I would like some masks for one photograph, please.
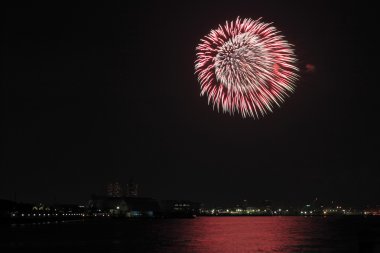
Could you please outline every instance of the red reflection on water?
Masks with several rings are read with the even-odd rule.
[[[191,239],[184,252],[209,253],[258,252],[302,252],[302,246],[307,239],[309,231],[317,228],[310,227],[310,221],[301,218],[287,217],[217,217],[212,218],[202,218],[191,224],[187,230],[186,237]]]

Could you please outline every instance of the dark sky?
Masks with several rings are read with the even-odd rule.
[[[378,31],[374,7],[361,2],[299,1],[233,1],[172,3],[159,1],[133,4],[126,1],[113,5],[85,5],[79,6],[43,4],[30,6],[9,6],[4,12],[1,48],[2,78],[1,98],[3,111],[2,122],[3,155],[0,182],[0,198],[15,199],[19,201],[78,202],[89,200],[91,193],[103,194],[106,183],[117,180],[124,184],[132,177],[139,183],[141,195],[165,199],[190,199],[207,203],[230,204],[244,199],[301,202],[318,197],[327,200],[340,200],[354,204],[379,203],[380,188],[378,116],[379,102],[378,60],[375,54],[378,50]],[[207,98],[199,96],[200,90],[194,72],[195,48],[201,38],[218,25],[238,16],[256,18],[263,17],[263,21],[272,22],[295,47],[302,74],[295,93],[274,113],[260,120],[247,119],[218,113],[207,105]],[[309,63],[316,66],[315,73],[306,73],[304,66]]]

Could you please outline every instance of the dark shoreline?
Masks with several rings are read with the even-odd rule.
[[[314,215],[310,216],[300,215],[202,215],[195,217],[186,216],[180,217],[142,217],[135,218],[113,217],[98,217],[84,216],[62,217],[52,217],[22,218],[14,218],[10,217],[6,218],[0,218],[0,224],[17,225],[39,223],[37,224],[46,223],[48,224],[53,223],[59,223],[69,221],[91,221],[100,220],[104,221],[109,220],[144,220],[173,219],[191,219],[199,217],[232,217],[268,217],[303,217],[307,218],[314,217],[322,217],[327,218],[334,217],[338,218],[359,217],[371,218],[380,217],[380,216],[368,215]]]

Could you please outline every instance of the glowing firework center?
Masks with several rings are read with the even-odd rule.
[[[226,22],[225,26],[221,26],[203,38],[197,48],[197,58],[195,68],[201,87],[201,95],[207,95],[210,103],[219,110],[220,106],[223,111],[232,114],[239,113],[244,117],[258,118],[272,111],[274,105],[279,105],[289,93],[294,91],[294,84],[298,77],[296,73],[298,69],[293,65],[296,60],[292,48],[283,38],[274,27],[256,20],[247,19],[241,20],[237,17],[236,21],[230,23]]]
[[[244,33],[236,36],[227,41],[218,51],[218,53],[215,58],[215,68],[216,80],[226,87],[228,90],[235,89],[243,91],[247,89],[255,89],[256,86],[251,84],[250,80],[259,80],[255,73],[257,72],[255,69],[256,62],[262,63],[260,56],[264,55],[259,51],[264,51],[266,48],[260,47],[260,43],[257,37],[248,33]],[[259,85],[261,84],[257,83],[255,84]]]

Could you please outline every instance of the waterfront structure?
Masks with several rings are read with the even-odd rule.
[[[167,217],[194,217],[199,215],[200,211],[200,203],[196,202],[181,200],[162,200],[161,202],[160,200],[160,205],[163,215]]]
[[[89,209],[93,212],[104,212],[108,213],[113,216],[118,217],[156,217],[161,215],[161,210],[159,204],[157,200],[151,198],[129,197],[116,197],[98,196],[94,195],[89,202]]]

